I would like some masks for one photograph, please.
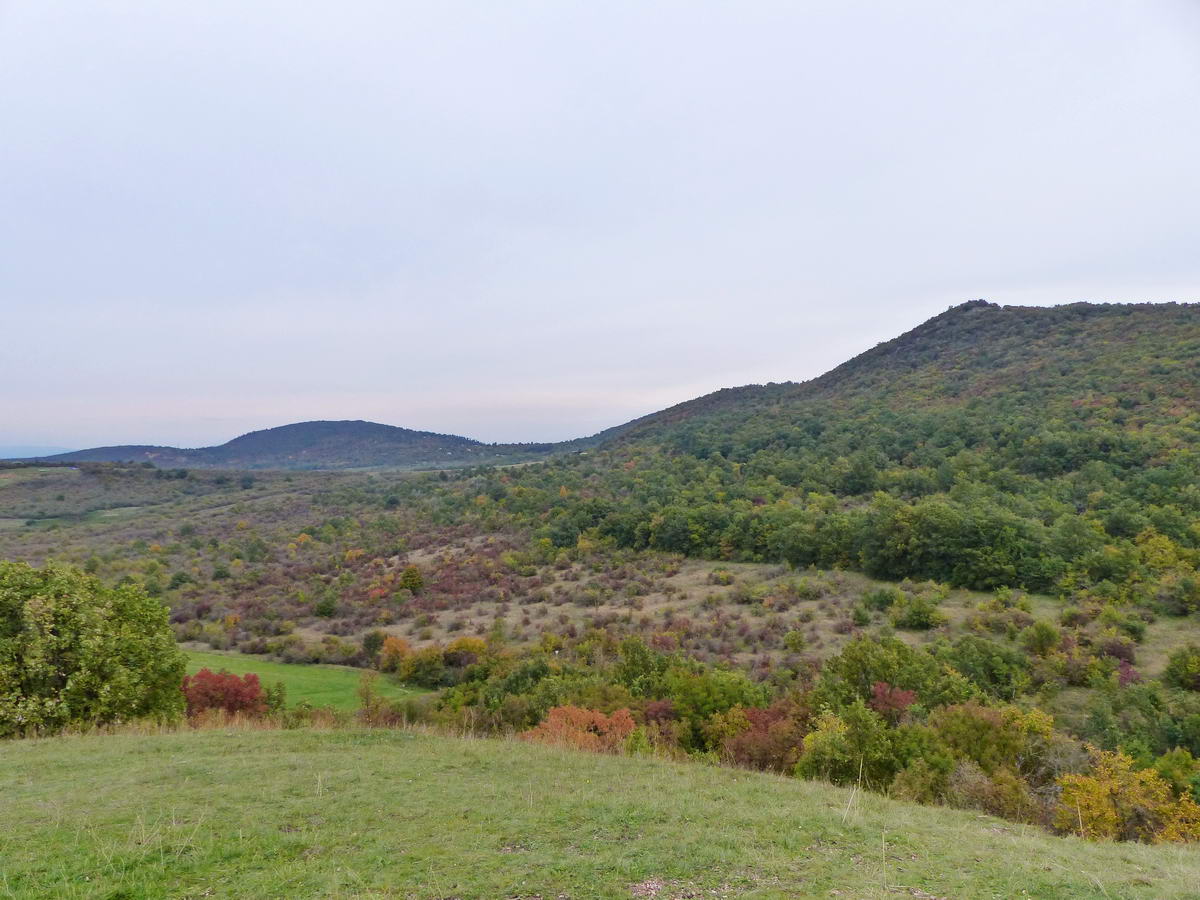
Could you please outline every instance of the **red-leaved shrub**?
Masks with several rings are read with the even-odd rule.
[[[780,700],[766,708],[746,708],[742,710],[748,725],[746,729],[725,739],[722,746],[725,756],[736,765],[745,767],[790,774],[799,758],[803,739],[809,728],[810,711],[804,706],[790,700]]]
[[[184,677],[182,688],[186,700],[188,717],[194,717],[208,710],[222,710],[228,714],[240,713],[253,716],[262,715],[266,710],[266,700],[258,676],[252,672],[240,677],[223,670],[216,674],[206,667],[193,675]]]
[[[1117,672],[1119,685],[1122,687],[1141,682],[1142,677],[1139,671],[1127,660],[1121,660],[1119,664]]]
[[[671,698],[661,700],[650,700],[645,705],[644,716],[647,723],[660,723],[674,721],[680,717]]]
[[[876,682],[872,689],[872,697],[869,703],[870,707],[894,725],[901,718],[906,710],[915,703],[917,696],[914,691],[901,689],[884,682]]]

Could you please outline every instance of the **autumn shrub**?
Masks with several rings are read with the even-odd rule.
[[[1096,620],[1103,625],[1117,630],[1123,633],[1134,641],[1140,642],[1144,639],[1147,626],[1145,618],[1126,608],[1122,608],[1112,604],[1106,604]]]
[[[1053,651],[1040,661],[1035,671],[1053,673],[1053,680],[1077,687],[1098,686],[1105,681],[1109,673],[1115,671],[1117,667],[1114,661],[1101,660],[1085,647],[1071,641],[1065,641],[1063,649]]]
[[[707,668],[693,664],[687,665],[673,664],[662,674],[661,693],[673,701],[674,707],[682,721],[679,731],[689,750],[715,750],[718,746],[704,738],[705,724],[713,714],[725,712],[735,707],[756,707],[766,705],[770,694],[767,686],[753,681],[744,671],[720,668]]]
[[[896,724],[908,708],[916,702],[917,696],[915,691],[901,689],[883,682],[876,682],[872,688],[872,695],[869,706],[891,724]]]
[[[723,758],[737,766],[781,773],[791,773],[799,759],[803,739],[808,730],[811,710],[794,700],[784,699],[764,708],[738,708],[745,726],[726,735],[719,745]]]
[[[1136,662],[1136,650],[1132,639],[1119,633],[1114,629],[1109,629],[1096,642],[1095,649],[1100,655],[1114,659],[1121,663],[1132,665]]]
[[[1009,769],[1000,769],[990,774],[970,759],[961,759],[955,765],[948,780],[945,797],[946,802],[958,808],[975,809],[1010,820],[1041,824],[1046,819],[1046,803],[1036,795],[1026,781]]]
[[[1044,824],[1047,817],[1046,804],[1040,800],[1026,780],[1009,768],[1001,768],[990,776],[992,787],[987,804],[982,808],[991,814],[1013,821],[1035,824]]]
[[[522,739],[595,752],[614,753],[621,751],[625,741],[633,731],[636,724],[629,710],[621,709],[608,716],[595,710],[572,706],[553,707],[541,723],[520,735]]]
[[[1161,830],[1156,836],[1157,840],[1163,842],[1200,843],[1200,805],[1190,796],[1183,796],[1169,811]]]
[[[385,672],[397,672],[406,658],[411,654],[412,648],[408,641],[402,638],[390,635],[385,637],[381,646],[378,657],[378,668]]]
[[[712,748],[720,748],[727,741],[749,728],[749,721],[746,716],[746,710],[738,705],[727,710],[719,711],[710,716],[703,724],[700,729],[703,735],[705,746]]]
[[[817,601],[830,592],[831,586],[823,580],[806,577],[802,577],[794,584],[793,591],[797,599],[804,601]]]
[[[220,710],[229,715],[240,714],[254,717],[263,715],[267,710],[267,700],[257,674],[251,673],[239,676],[224,670],[215,673],[207,668],[202,668],[198,673],[183,678],[182,691],[185,698],[188,718],[194,718],[210,710]]]
[[[947,620],[945,614],[940,611],[935,597],[923,594],[917,595],[903,593],[890,608],[889,615],[892,624],[897,628],[912,630],[928,630],[944,624]]]
[[[1092,749],[1093,763],[1090,773],[1065,775],[1059,781],[1061,795],[1052,821],[1058,830],[1094,840],[1127,840],[1154,841],[1168,828],[1182,836],[1190,832],[1190,808],[1176,801],[1168,784],[1152,769],[1136,770],[1130,757],[1126,754]]]
[[[482,659],[487,654],[487,643],[483,638],[463,636],[455,639],[443,650],[443,660],[446,665],[457,668],[464,668]]]
[[[555,705],[573,705],[610,713],[622,708],[634,709],[638,701],[624,685],[610,683],[602,678],[590,677],[564,677],[544,680],[535,693],[540,703],[542,698],[553,699],[545,708]]]
[[[728,570],[719,568],[710,571],[706,579],[708,584],[726,586],[734,584],[734,575]]]
[[[496,724],[495,729],[505,733],[514,733],[533,727],[538,721],[543,708],[540,703],[527,696],[519,695],[509,695],[504,697],[494,709],[490,710]]]
[[[534,700],[530,695],[539,690],[542,683],[552,676],[553,671],[546,659],[539,657],[531,657],[520,661],[515,664],[497,667],[484,684],[476,686],[469,683],[462,685],[460,689],[468,689],[468,693],[476,693],[480,702],[488,708],[496,708],[509,697],[522,696],[532,704]],[[570,704],[551,701],[544,703],[536,713],[540,714],[549,710],[553,706]]]
[[[729,599],[738,604],[753,604],[762,603],[770,594],[770,586],[766,583],[750,580],[735,583],[729,594]]]
[[[676,721],[679,717],[673,701],[669,699],[653,700],[649,701],[645,704],[643,716],[647,723],[659,723]]]
[[[889,788],[889,795],[896,799],[914,803],[931,804],[940,802],[945,798],[949,776],[954,764],[948,757],[936,757],[932,759],[919,758],[913,760],[896,774]]]
[[[287,699],[286,686],[283,681],[277,681],[263,688],[263,698],[268,715],[280,715],[287,709]]]
[[[1078,628],[1085,627],[1099,615],[1101,607],[1093,602],[1085,602],[1080,605],[1072,604],[1066,606],[1059,612],[1059,622],[1064,626],[1070,628]]]
[[[1182,571],[1169,573],[1159,580],[1156,598],[1166,612],[1172,615],[1183,616],[1200,610],[1200,577],[1193,572]]]
[[[417,650],[404,657],[399,664],[396,670],[399,677],[402,681],[429,688],[437,688],[444,685],[446,677],[446,669],[441,648],[435,644]]]
[[[1118,665],[1116,674],[1119,687],[1127,687],[1131,685],[1140,683],[1143,679],[1141,673],[1129,662],[1125,660],[1121,660]]]

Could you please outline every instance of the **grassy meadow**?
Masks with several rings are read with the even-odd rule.
[[[220,731],[71,737],[6,743],[0,750],[0,896],[13,898],[386,897],[427,898],[831,897],[1008,898],[1189,898],[1200,883],[1200,852],[1182,847],[1086,843],[968,812],[900,804],[876,795],[761,774],[650,759],[600,756],[513,741],[438,737],[411,731]]]
[[[215,672],[223,669],[239,676],[248,673],[257,674],[264,687],[280,681],[285,685],[288,705],[293,706],[304,701],[315,707],[329,707],[341,711],[353,711],[360,703],[356,692],[364,670],[344,666],[291,664],[274,662],[257,657],[231,652],[184,650],[188,660],[188,673],[193,674],[205,667]],[[385,699],[396,700],[425,691],[403,685],[388,676],[381,676],[376,683],[376,692]]]

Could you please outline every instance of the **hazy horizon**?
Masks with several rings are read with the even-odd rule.
[[[616,3],[595,7],[519,2],[491,8],[453,1],[433,7],[379,2],[173,5],[0,0],[0,241],[0,301],[12,336],[0,363],[0,446],[216,445],[249,431],[310,419],[360,419],[495,442],[560,440],[583,436],[726,386],[809,379],[967,299],[1026,305],[1200,300],[1200,105],[1200,6],[1181,0],[1112,4],[809,3]]]

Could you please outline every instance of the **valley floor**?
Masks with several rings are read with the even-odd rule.
[[[315,707],[327,707],[342,712],[352,712],[360,706],[358,691],[361,679],[367,670],[335,665],[301,665],[274,662],[263,658],[229,651],[215,651],[184,648],[189,674],[194,674],[204,667],[216,672],[224,670],[237,675],[256,674],[264,688],[276,683],[284,684],[288,707],[306,703]],[[374,691],[386,700],[395,701],[428,692],[424,689],[399,684],[392,676],[383,676],[374,683]]]
[[[877,796],[774,776],[649,759],[599,756],[512,741],[447,738],[409,731],[213,731],[147,735],[90,736],[7,742],[0,747],[0,896],[75,898],[241,897],[584,898],[678,897],[1007,898],[1195,898],[1200,880],[1200,851],[1176,846],[1108,845],[1063,838],[969,812],[906,805]]]

